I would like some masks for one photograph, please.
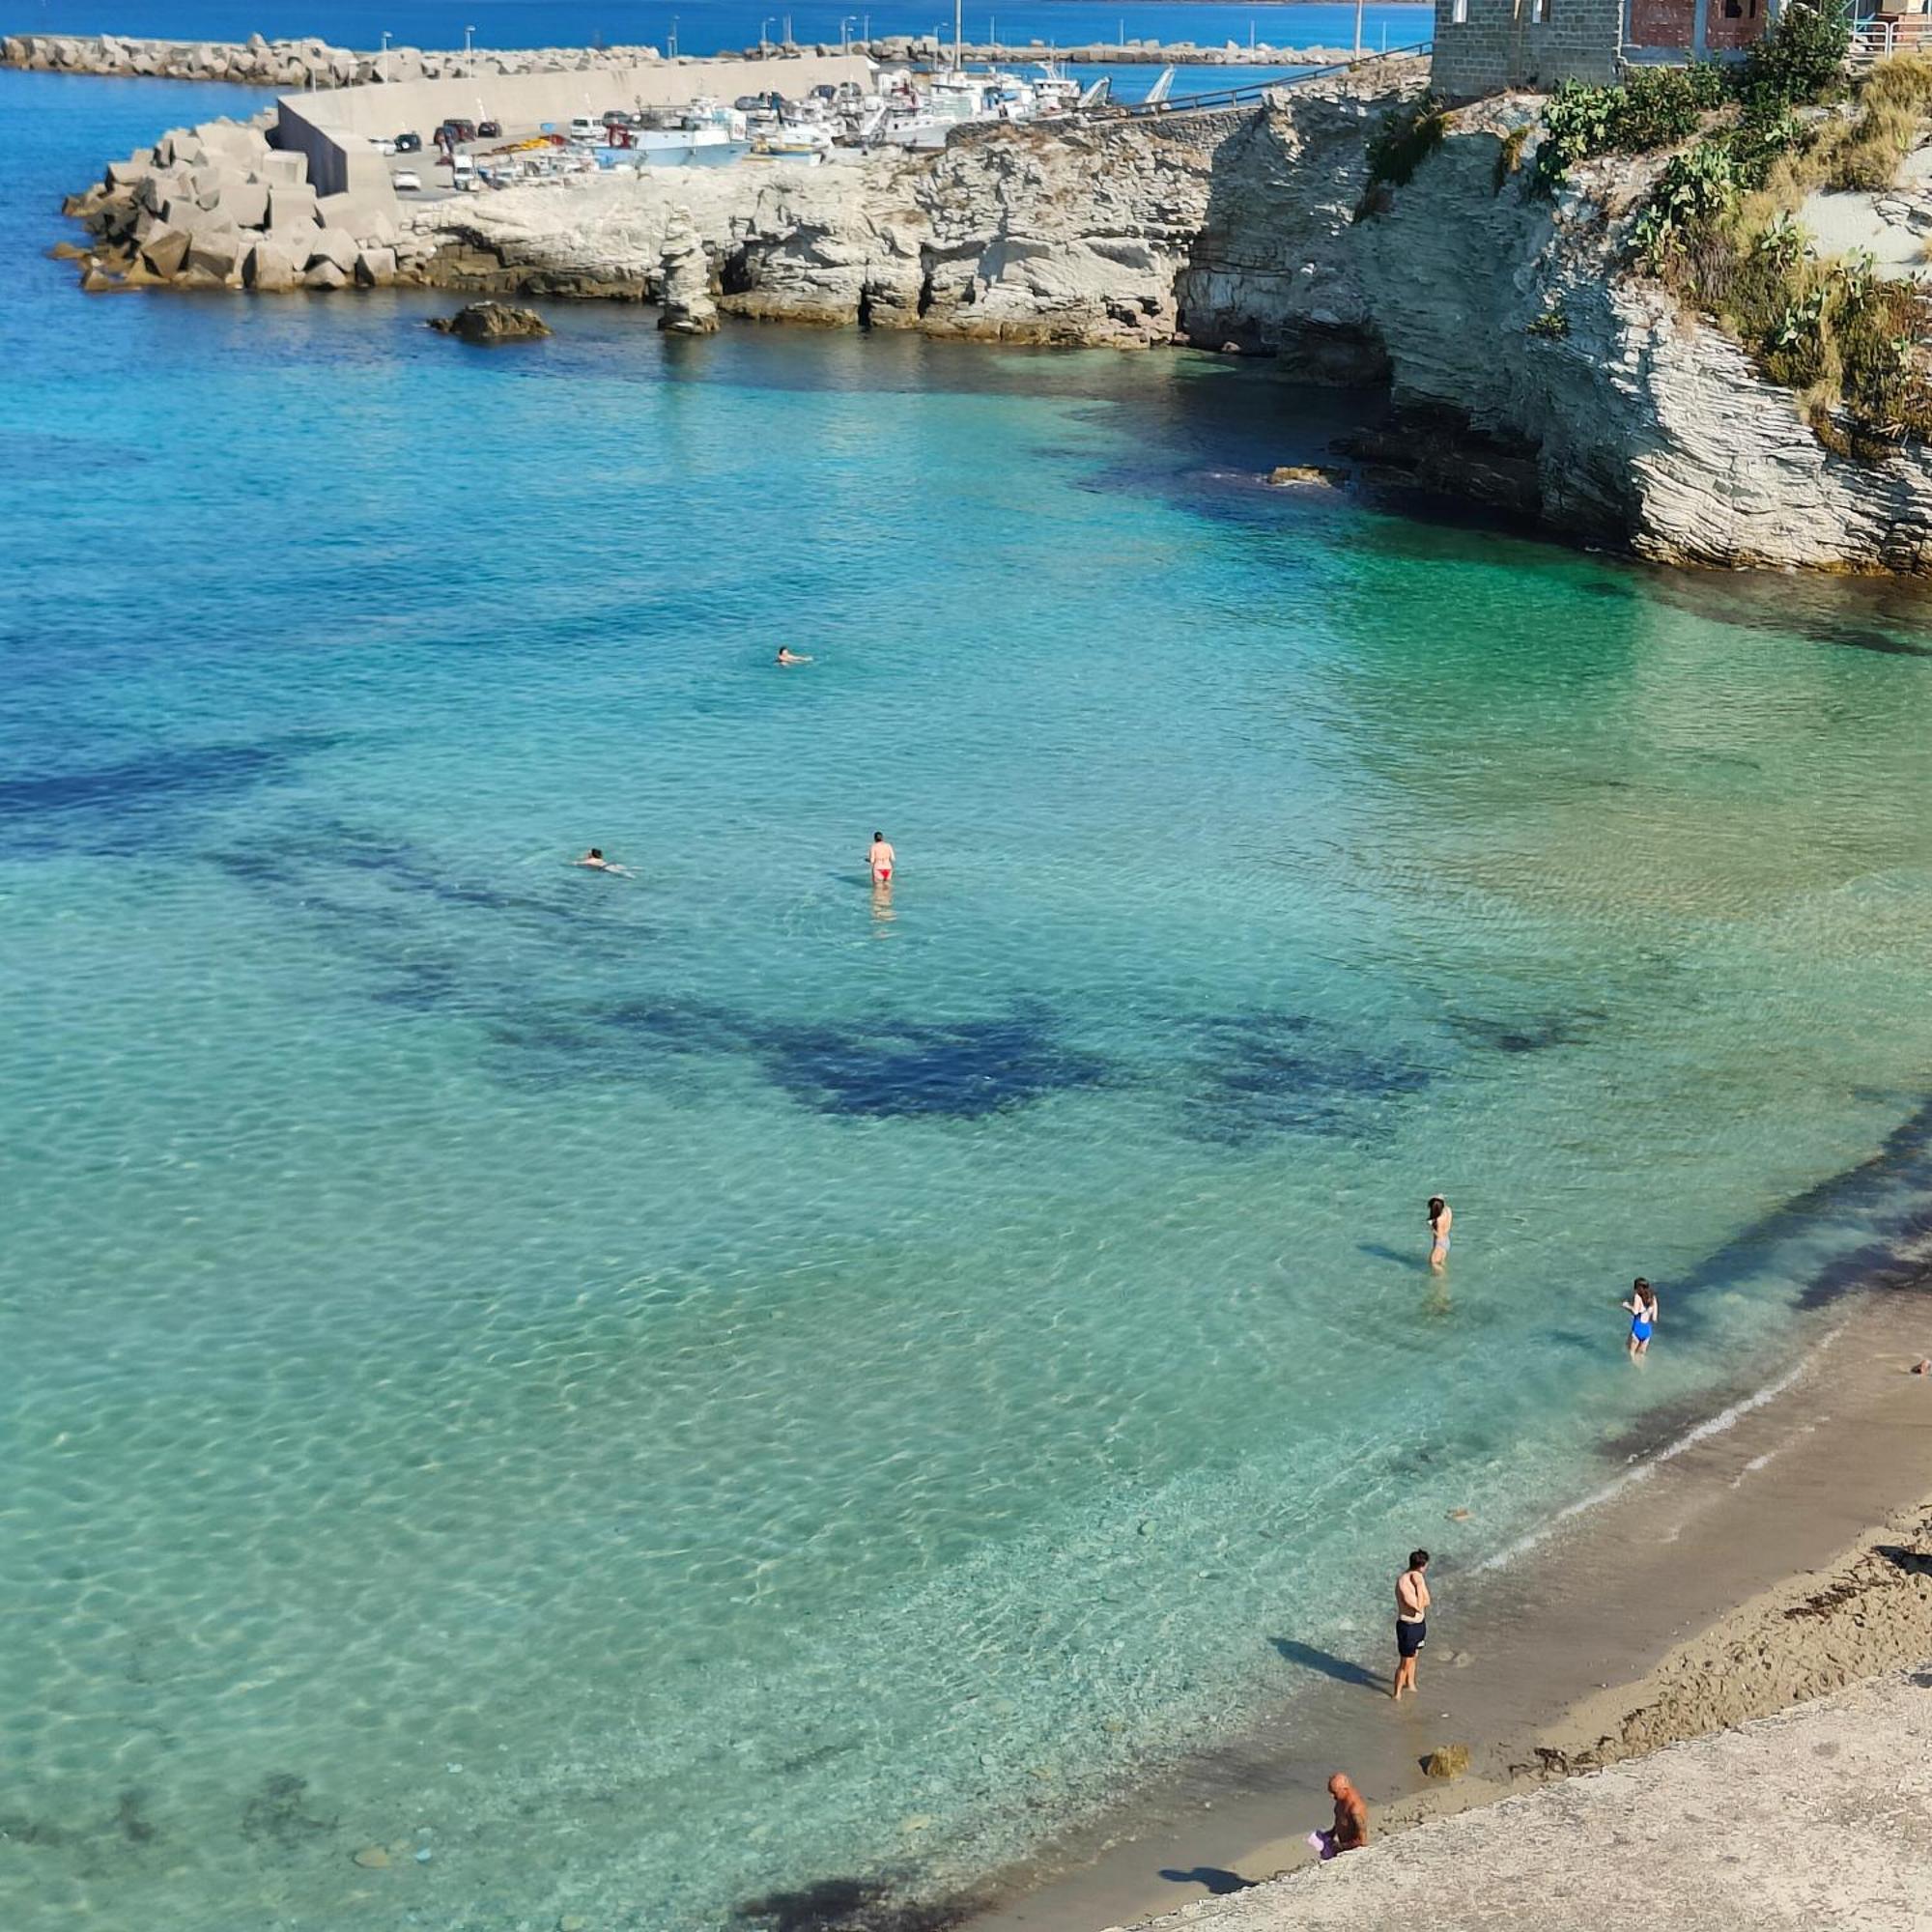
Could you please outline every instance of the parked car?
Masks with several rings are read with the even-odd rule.
[[[393,152],[399,154],[420,153],[422,146],[421,138],[418,133],[405,131],[394,137]]]
[[[414,170],[403,170],[393,173],[392,180],[394,188],[399,191],[420,191],[422,185],[420,177]]]
[[[438,129],[438,139],[440,143],[451,146],[471,142],[478,138],[475,123],[465,119],[446,119]]]
[[[483,119],[476,124],[476,136],[480,139],[499,139],[503,131],[500,125],[496,119]]]
[[[377,154],[386,156],[393,156],[397,151],[396,144],[393,138],[378,135],[368,137],[371,145]]]
[[[568,128],[571,140],[596,142],[603,132],[603,124],[587,115],[580,115],[572,118]]]

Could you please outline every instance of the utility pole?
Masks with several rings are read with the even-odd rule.
[[[1354,58],[1359,61],[1363,52],[1363,12],[1364,0],[1355,0],[1354,30]]]
[[[382,47],[379,56],[379,77],[386,83],[386,54],[391,37],[390,32],[385,30],[382,35]]]
[[[465,30],[466,39],[464,51],[467,59],[471,54],[472,48],[473,36],[475,29],[473,25],[466,25]]]

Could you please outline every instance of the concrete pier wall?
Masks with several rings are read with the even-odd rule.
[[[506,126],[563,125],[576,115],[600,116],[609,109],[679,104],[702,94],[728,102],[737,96],[776,89],[795,99],[819,84],[867,83],[872,65],[860,55],[836,55],[775,61],[672,61],[624,68],[408,80],[281,97],[276,145],[307,156],[310,180],[321,193],[388,193],[386,168],[369,147],[369,137],[410,130],[428,138],[445,118],[495,119]]]

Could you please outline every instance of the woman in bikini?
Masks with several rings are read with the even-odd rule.
[[[1427,1220],[1432,1236],[1432,1248],[1429,1260],[1431,1267],[1440,1269],[1445,1264],[1450,1250],[1453,1213],[1443,1198],[1438,1196],[1428,1200]]]
[[[1638,1277],[1634,1282],[1631,1299],[1618,1305],[1633,1317],[1627,1350],[1632,1359],[1636,1360],[1646,1355],[1652,1335],[1659,1319],[1659,1306],[1657,1296],[1646,1279]]]

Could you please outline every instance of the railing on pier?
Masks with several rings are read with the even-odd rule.
[[[1088,113],[1118,118],[1150,118],[1179,113],[1221,109],[1261,101],[1275,91],[1389,62],[1425,55],[1431,51],[1434,43],[1427,41],[1396,48],[1391,48],[1317,68],[1289,71],[1277,77],[1223,89],[1173,97],[1157,101],[1113,105]]]
[[[1932,14],[1912,14],[1887,16],[1876,15],[1857,21],[1853,29],[1848,63],[1855,68],[1868,67],[1876,61],[1902,52],[1918,51],[1932,44]]]

